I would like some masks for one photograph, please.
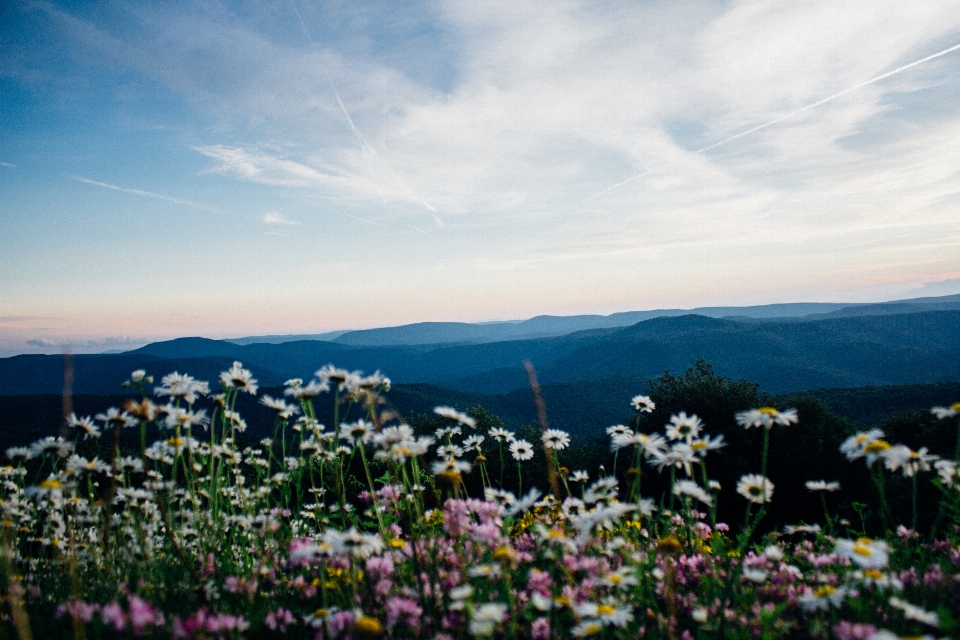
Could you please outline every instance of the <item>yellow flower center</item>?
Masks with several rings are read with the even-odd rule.
[[[867,453],[879,453],[890,449],[891,445],[884,440],[880,440],[878,439],[867,444],[864,450]]]
[[[858,543],[854,545],[853,550],[856,554],[866,557],[869,557],[873,555],[872,549],[862,544]]]
[[[602,628],[601,624],[594,623],[586,626],[583,630],[584,635],[592,635],[600,632]]]
[[[883,578],[883,573],[878,570],[874,569],[870,569],[864,572],[864,574],[867,577],[875,580],[879,580]]]
[[[617,585],[619,585],[622,581],[623,580],[622,576],[616,574],[609,576],[609,580],[612,584]]]
[[[501,546],[495,550],[493,556],[495,560],[502,561],[511,562],[516,558],[515,554],[512,549],[506,546]]]
[[[952,404],[949,408],[953,411],[960,411],[960,401],[956,403]]]
[[[40,483],[40,488],[50,490],[61,489],[61,482],[56,479],[48,479]]]
[[[168,446],[176,447],[183,446],[185,441],[181,438],[175,438],[170,438],[167,442]]]
[[[778,410],[772,407],[760,407],[758,410],[761,414],[772,415],[774,416],[779,414]]]
[[[461,477],[459,473],[453,470],[449,470],[439,473],[437,477],[451,484],[456,484],[461,481]]]
[[[817,597],[823,598],[832,595],[836,593],[836,588],[829,585],[825,585],[816,589],[815,593]]]
[[[616,612],[615,608],[609,605],[602,604],[604,605],[599,605],[597,611],[598,615],[611,615]]]
[[[692,450],[696,451],[704,449],[707,447],[707,443],[704,441],[694,441],[690,446]]]

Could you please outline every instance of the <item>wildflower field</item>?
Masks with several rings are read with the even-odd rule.
[[[250,443],[237,399],[258,394],[257,382],[239,362],[220,376],[219,388],[176,372],[155,381],[141,369],[125,384],[135,397],[92,417],[70,415],[64,435],[8,449],[2,489],[2,633],[10,638],[417,638],[448,640],[467,638],[836,638],[840,640],[959,636],[960,632],[960,404],[932,408],[933,416],[956,433],[956,445],[936,451],[889,442],[878,428],[854,434],[833,449],[835,477],[769,476],[778,433],[805,429],[802,413],[786,407],[763,406],[734,413],[737,429],[757,436],[750,451],[683,410],[655,422],[655,400],[638,394],[629,425],[610,425],[603,460],[578,469],[569,434],[549,427],[541,401],[537,426],[516,433],[450,407],[437,407],[431,421],[405,425],[386,403],[390,380],[326,366],[311,381],[288,380],[283,397],[258,396],[275,414],[273,437]],[[814,519],[774,525],[770,514],[780,496],[796,496],[800,490],[823,506]],[[856,518],[838,512],[840,467],[872,488],[868,502],[852,502]],[[717,482],[726,459],[751,467],[732,482]],[[785,453],[802,462],[806,450]]]

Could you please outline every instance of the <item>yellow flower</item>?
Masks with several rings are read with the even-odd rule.
[[[683,553],[683,547],[680,541],[674,536],[667,536],[659,540],[657,547],[659,553],[667,555],[678,555]]]
[[[361,636],[368,637],[375,637],[381,635],[383,628],[380,622],[375,618],[370,616],[364,615],[357,620],[354,625],[354,631]]]

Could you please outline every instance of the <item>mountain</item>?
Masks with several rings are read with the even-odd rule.
[[[692,315],[760,322],[773,320],[780,321],[790,318],[800,321],[829,317],[839,317],[912,313],[928,310],[960,310],[960,294],[947,296],[928,297],[882,303],[859,304],[851,303],[787,303],[740,307],[702,307],[691,309],[666,309],[614,313],[610,315],[540,316],[521,321],[507,321],[480,323],[442,322],[427,322],[391,327],[362,330],[328,332],[323,334],[254,336],[227,340],[235,344],[278,343],[308,340],[321,340],[356,346],[389,346],[452,343],[480,343],[562,336],[576,331],[593,329],[626,327],[653,318]]]
[[[789,303],[747,307],[704,307],[691,310],[667,309],[615,313],[607,316],[597,315],[558,316],[542,315],[524,321],[475,324],[447,322],[427,322],[393,327],[345,332],[333,341],[343,344],[374,346],[435,344],[440,343],[478,343],[553,337],[591,329],[620,328],[658,317],[675,317],[693,314],[719,318],[735,315],[755,319],[801,316],[813,313],[823,313],[844,308],[845,304],[823,303]]]
[[[278,344],[286,342],[310,340],[317,340],[328,341],[333,340],[348,332],[347,330],[339,330],[316,334],[296,334],[274,335],[253,336],[230,339],[224,339],[227,342],[240,345],[244,345],[257,343]]]
[[[133,369],[141,368],[158,377],[174,370],[216,383],[219,373],[237,359],[250,368],[263,386],[278,385],[292,377],[310,378],[319,367],[328,363],[369,372],[379,368],[396,383],[429,383],[469,393],[499,394],[527,388],[523,360],[534,362],[541,384],[608,379],[619,375],[645,379],[669,370],[684,370],[701,357],[709,361],[720,375],[758,381],[765,392],[780,393],[810,388],[960,381],[960,311],[929,311],[921,313],[827,318],[808,321],[770,320],[762,323],[734,321],[695,315],[653,318],[624,328],[591,329],[556,337],[471,344],[359,346],[323,341],[243,345],[201,338],[186,338],[152,344],[124,354],[73,356],[75,393],[114,393]],[[0,395],[60,393],[63,383],[63,362],[60,356],[20,356],[0,359]]]
[[[541,383],[600,379],[615,375],[655,376],[666,370],[683,370],[699,358],[707,359],[721,375],[758,381],[766,392],[777,393],[810,388],[932,382],[960,380],[960,311],[936,311],[923,313],[828,319],[800,323],[784,322],[747,323],[696,316],[654,319],[618,330],[595,334],[590,341],[546,362],[534,360]],[[438,384],[459,390],[499,394],[525,385],[525,376],[521,368],[513,366],[464,378],[444,380]]]

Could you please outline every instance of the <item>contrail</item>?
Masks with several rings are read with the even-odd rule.
[[[330,87],[336,98],[338,104],[352,131],[358,139],[364,159],[373,180],[373,184],[384,204],[386,204],[386,200],[377,182],[367,154],[368,149],[376,156],[376,151],[369,145],[354,123],[339,94],[325,65],[320,65],[323,71]],[[294,0],[289,1],[305,35],[312,46],[316,45],[315,44],[297,8]]]
[[[214,207],[172,197],[142,190],[122,187],[77,176],[69,175],[71,179],[84,183],[130,194],[162,200],[179,204],[206,211],[215,212],[218,210]]]
[[[354,219],[368,224],[385,228],[385,226],[379,223],[364,219],[344,212],[343,214]]]
[[[872,78],[782,116],[737,134],[698,150],[694,153],[700,154],[773,125],[836,99],[849,93],[897,74],[916,66],[945,55],[960,49],[960,43],[946,49]],[[647,173],[652,169],[648,169],[621,182],[611,186],[587,198],[591,199],[638,179]]]
[[[410,198],[423,204],[428,211],[435,214],[436,210],[430,203],[413,192],[409,187],[397,174],[379,155],[373,146],[369,144],[354,122],[339,94],[326,67],[321,65],[329,85],[350,128],[360,143],[362,153],[375,187],[382,201],[386,204],[386,200],[378,184],[368,156],[368,152],[381,163],[391,176],[402,188]],[[311,45],[315,44],[297,8],[294,0],[290,0],[291,5],[304,33]]]

